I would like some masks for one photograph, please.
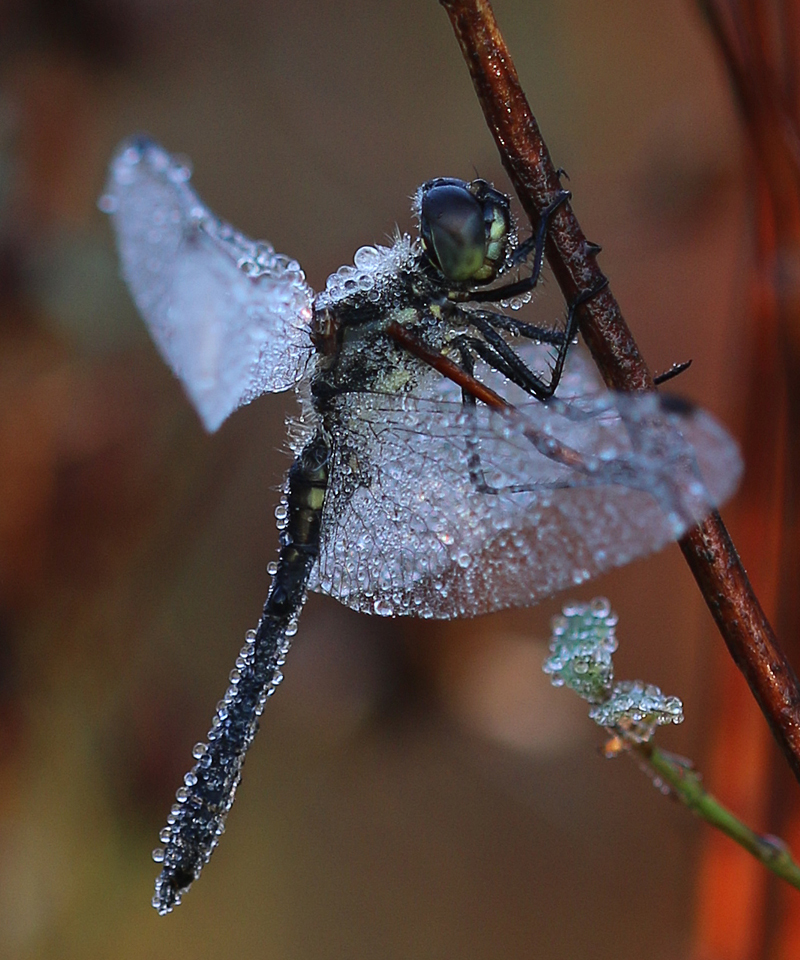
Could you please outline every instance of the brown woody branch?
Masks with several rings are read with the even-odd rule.
[[[714,513],[681,540],[680,546],[733,658],[746,679],[796,777],[800,780],[800,686],[760,605],[719,513]],[[488,0],[439,0],[449,15],[495,143],[522,205],[534,225],[561,188],[558,174],[524,93]],[[609,287],[579,307],[579,329],[609,387],[627,391],[653,389],[653,380]],[[588,243],[569,204],[562,205],[554,215],[548,237],[547,258],[568,303],[584,292],[598,288],[605,279],[596,261],[596,248]]]

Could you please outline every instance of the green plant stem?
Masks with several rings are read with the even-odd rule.
[[[793,859],[786,845],[778,838],[759,834],[746,825],[704,788],[701,775],[676,757],[650,744],[631,745],[631,751],[652,775],[667,785],[675,796],[698,816],[724,833],[746,850],[780,878],[800,890],[800,867]]]

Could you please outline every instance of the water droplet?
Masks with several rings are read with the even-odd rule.
[[[137,143],[131,143],[123,152],[120,159],[122,163],[127,166],[133,166],[138,164],[142,158],[147,145],[142,145],[142,140]]]
[[[378,250],[373,246],[362,246],[355,252],[354,259],[354,264],[360,269],[365,271],[374,269],[378,265],[380,257]]]
[[[168,177],[172,182],[181,183],[190,180],[192,172],[192,168],[190,160],[183,156],[176,156],[172,158],[173,162],[168,171]]]
[[[380,616],[388,617],[393,615],[394,609],[390,601],[384,597],[380,597],[374,601],[373,608],[374,612]]]
[[[611,611],[611,605],[608,599],[601,597],[599,597],[592,600],[589,606],[592,614],[595,618],[604,619],[608,616]]]
[[[101,212],[108,214],[113,214],[118,210],[119,204],[118,199],[111,194],[103,194],[98,200],[97,205]]]

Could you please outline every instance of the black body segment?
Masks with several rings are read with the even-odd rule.
[[[153,854],[164,865],[156,882],[153,905],[162,916],[179,904],[183,894],[198,876],[217,843],[235,795],[247,749],[256,734],[264,705],[282,679],[281,671],[304,599],[311,569],[319,553],[320,521],[327,487],[329,448],[321,433],[308,442],[289,471],[286,495],[287,512],[276,573],[257,630],[249,632],[230,677],[230,686],[218,706],[206,744],[197,744],[193,752],[197,762],[185,777],[161,837],[165,845]]]

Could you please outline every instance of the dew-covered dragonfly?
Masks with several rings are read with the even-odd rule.
[[[276,687],[308,588],[324,593],[361,612],[447,619],[524,606],[658,549],[678,537],[733,492],[741,470],[736,444],[710,416],[686,403],[669,403],[657,394],[616,395],[602,389],[587,360],[573,349],[576,303],[561,327],[540,328],[522,321],[512,308],[528,298],[541,269],[548,217],[567,195],[558,196],[530,239],[518,244],[508,198],[482,180],[433,179],[419,187],[414,202],[420,236],[397,235],[390,246],[364,246],[314,294],[298,263],[243,235],[211,213],[191,188],[189,166],[142,136],[122,144],[112,163],[101,208],[112,216],[125,279],[154,339],[210,432],[234,410],[263,393],[296,390],[301,410],[288,426],[294,456],[279,510],[280,548],[260,622],[247,636],[207,738],[192,751],[196,761],[178,792],[154,858],[163,864],[152,903],[162,915],[178,904],[218,843],[264,704]]]

